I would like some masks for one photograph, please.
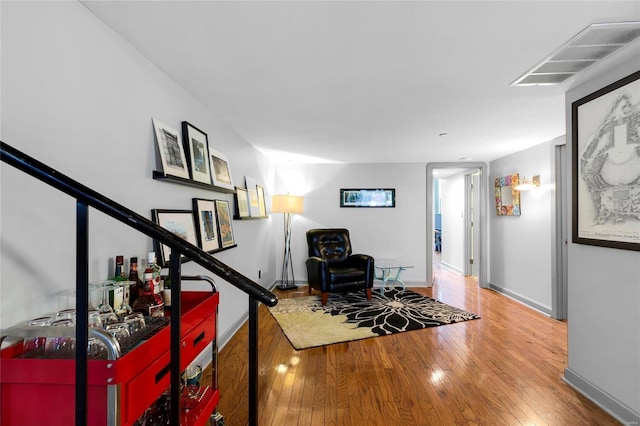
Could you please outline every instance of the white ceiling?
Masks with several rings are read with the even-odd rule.
[[[182,1],[84,1],[85,6],[227,123],[244,139],[269,155],[282,154],[306,156],[321,161],[356,163],[389,162],[453,162],[465,158],[474,161],[490,161],[565,134],[564,93],[602,68],[640,53],[640,44],[635,42],[558,86],[511,87],[512,82],[590,24],[640,20],[640,1],[587,1],[349,1]]]

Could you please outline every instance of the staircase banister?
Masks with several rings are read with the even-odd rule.
[[[252,297],[268,306],[275,306],[279,300],[274,294],[247,277],[220,261],[198,247],[177,236],[159,225],[93,190],[9,145],[4,142],[0,141],[0,159],[5,162],[90,206],[178,251],[187,257]]]

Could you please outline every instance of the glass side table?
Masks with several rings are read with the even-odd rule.
[[[397,260],[387,259],[378,260],[374,260],[375,272],[375,278],[381,281],[380,293],[383,297],[387,283],[395,283],[402,286],[403,293],[407,285],[400,279],[402,271],[413,268],[414,266],[403,263]]]

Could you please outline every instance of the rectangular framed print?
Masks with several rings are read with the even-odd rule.
[[[208,143],[208,139],[206,134],[189,123],[183,120],[182,127],[183,137],[187,160],[191,177],[192,180],[207,184],[212,184],[211,178],[209,154]]]
[[[256,185],[257,196],[258,198],[259,215],[262,217],[267,217],[266,206],[264,187],[260,186],[261,185]]]
[[[210,149],[210,162],[213,185],[232,190],[234,189],[231,176],[229,163],[226,155],[223,154],[213,149]]]
[[[640,70],[575,102],[572,105],[572,197],[573,213],[572,239],[574,243],[621,249],[640,251]]]
[[[155,132],[156,141],[162,164],[162,170],[164,174],[183,178],[190,179],[189,172],[187,168],[187,163],[180,135],[177,131],[154,119],[152,119]]]
[[[520,197],[520,191],[515,189],[519,182],[519,174],[516,174],[499,177],[495,179],[494,188],[496,215],[501,216],[521,216]]]
[[[220,244],[218,234],[218,225],[215,205],[215,201],[206,199],[192,198],[194,218],[196,225],[196,231],[198,239],[198,246],[203,250],[207,252],[212,252],[220,248]]]
[[[245,183],[248,195],[250,216],[253,217],[260,217],[260,211],[256,181],[255,179],[251,177],[245,176]]]
[[[340,207],[363,208],[369,207],[380,208],[391,208],[395,207],[395,189],[373,189],[352,188],[348,189],[340,189]]]
[[[226,248],[235,246],[234,234],[233,233],[231,215],[228,201],[224,200],[215,200],[216,214],[218,222],[218,229],[221,247]]]
[[[248,198],[248,194],[246,189],[242,188],[236,187],[235,202],[236,200],[236,214],[238,218],[243,218],[250,217]]]
[[[152,212],[152,220],[157,224],[177,235],[197,247],[196,233],[193,212],[190,210],[176,210],[154,209]],[[156,253],[159,253],[159,264],[164,267],[168,267],[170,262],[171,248],[156,241]],[[186,262],[186,257],[182,256],[181,260]]]

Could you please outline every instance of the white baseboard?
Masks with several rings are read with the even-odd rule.
[[[577,391],[593,402],[613,417],[624,425],[631,426],[636,426],[640,425],[640,413],[635,412],[630,408],[590,382],[567,367],[564,373],[563,380]]]
[[[489,283],[489,288],[506,296],[528,307],[538,311],[543,314],[548,316],[552,316],[552,311],[550,307],[546,307],[535,302],[517,293],[507,289],[505,289],[492,283]]]
[[[463,270],[457,267],[447,263],[448,262],[441,261],[440,264],[440,266],[450,271],[463,275]]]

